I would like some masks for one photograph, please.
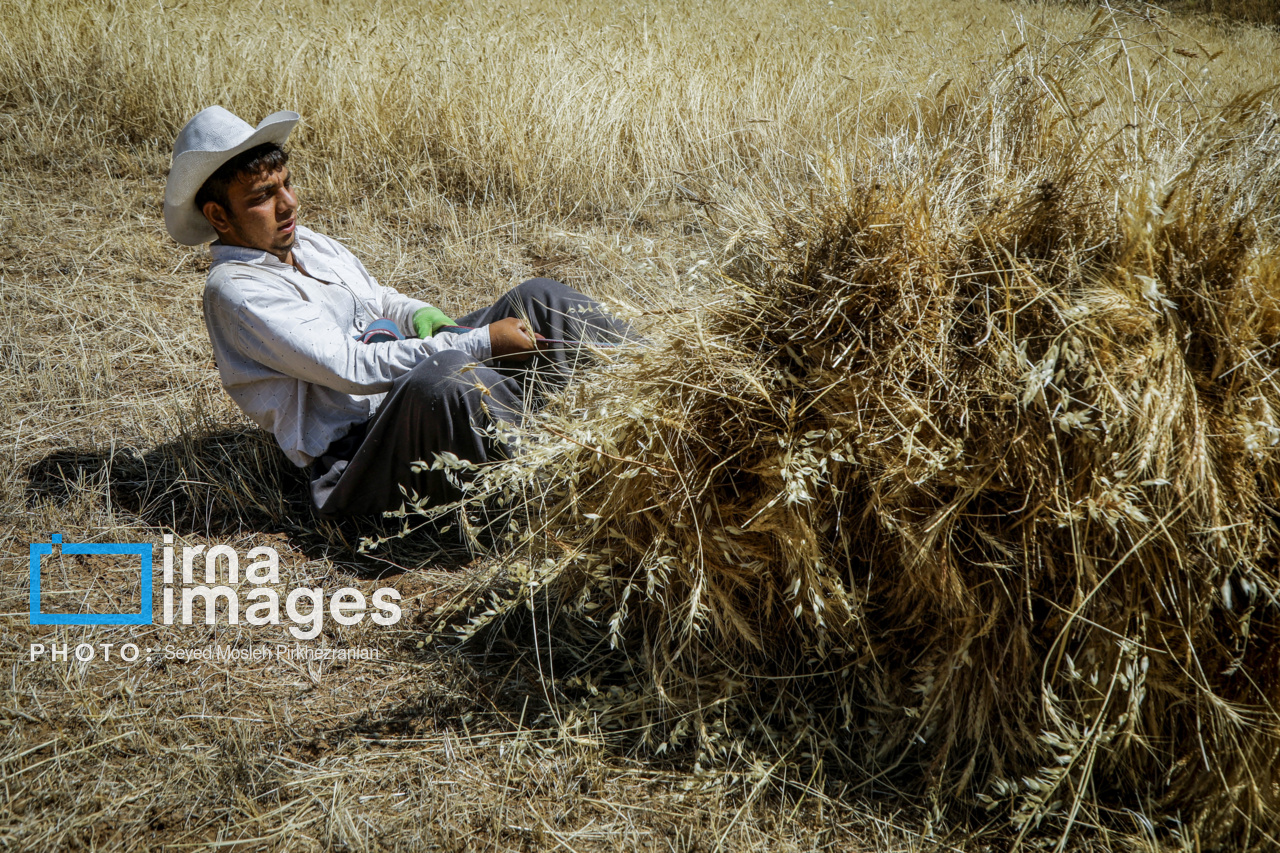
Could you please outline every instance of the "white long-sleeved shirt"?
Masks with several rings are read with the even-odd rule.
[[[255,423],[273,433],[290,461],[305,467],[334,441],[374,414],[395,379],[437,351],[458,348],[480,361],[491,355],[488,327],[465,333],[365,344],[354,338],[376,319],[390,319],[406,334],[413,334],[413,313],[429,304],[380,285],[351,253],[338,242],[299,226],[293,251],[295,261],[307,275],[261,250],[212,243],[212,263],[204,293],[204,314],[224,389]]]

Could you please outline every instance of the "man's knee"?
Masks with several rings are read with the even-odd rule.
[[[508,297],[518,304],[551,304],[566,297],[579,301],[585,298],[582,294],[557,280],[549,278],[539,277],[525,280],[508,292]]]

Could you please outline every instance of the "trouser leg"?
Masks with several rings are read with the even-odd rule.
[[[315,505],[326,515],[371,515],[398,508],[405,499],[400,486],[435,505],[457,499],[461,493],[442,470],[413,472],[410,464],[421,461],[430,465],[439,453],[448,452],[477,465],[507,456],[507,449],[485,430],[495,419],[518,425],[523,411],[519,381],[479,364],[461,351],[449,350],[434,354],[397,380],[369,425],[350,462],[323,456],[313,469],[312,494]]]
[[[560,282],[547,278],[528,279],[509,291],[489,307],[473,312],[457,320],[462,325],[476,327],[484,326],[509,317],[525,318],[534,330],[548,339],[577,342],[618,343],[633,336],[628,325],[605,312],[599,303]],[[540,379],[551,385],[563,385],[570,377],[573,369],[588,352],[583,346],[556,344],[540,349],[535,358],[527,362],[497,362],[497,366],[507,373],[535,367]]]

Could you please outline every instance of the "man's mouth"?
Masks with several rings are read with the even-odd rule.
[[[290,234],[294,232],[296,224],[296,218],[292,218],[278,228],[279,232],[283,234]]]

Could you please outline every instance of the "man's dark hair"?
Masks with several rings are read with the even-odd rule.
[[[210,201],[216,202],[231,215],[228,188],[232,181],[247,179],[274,172],[284,167],[288,161],[288,154],[278,143],[268,142],[248,149],[227,161],[210,176],[196,193],[194,201],[197,210],[203,210],[205,204]]]

